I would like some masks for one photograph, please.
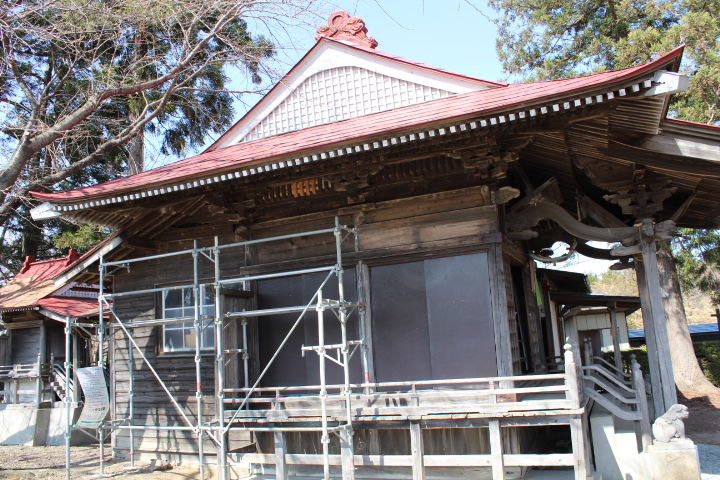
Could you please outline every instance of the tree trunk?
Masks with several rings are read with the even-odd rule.
[[[683,392],[713,393],[718,390],[705,378],[697,360],[690,335],[675,264],[675,260],[671,253],[668,242],[658,242],[658,249],[657,253],[660,281],[663,291],[663,302],[665,307],[675,383],[678,389]]]
[[[128,144],[127,151],[128,149],[128,175],[135,175],[144,171],[144,140],[145,142],[144,130],[141,130]],[[136,113],[131,113],[129,117],[130,122],[133,123],[138,121],[140,117]]]

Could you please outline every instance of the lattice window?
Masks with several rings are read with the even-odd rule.
[[[314,126],[334,122],[391,109],[451,96],[452,92],[417,84],[380,74],[358,67],[340,67],[320,72],[308,78],[277,107],[244,137],[244,141],[254,140]]]

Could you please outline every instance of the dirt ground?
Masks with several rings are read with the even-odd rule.
[[[0,446],[0,479],[26,480],[31,479],[44,479],[59,480],[65,478],[65,452],[63,447]],[[720,392],[707,396],[688,394],[679,396],[679,402],[687,405],[690,411],[690,417],[685,421],[687,436],[696,443],[720,446]],[[175,480],[198,479],[199,475],[197,468],[159,464],[155,462],[138,462],[136,468],[131,469],[128,461],[114,461],[108,456],[105,471],[107,477],[120,480]],[[72,447],[72,478],[80,479],[99,476],[98,447]],[[207,479],[212,479],[212,469],[208,469]]]
[[[714,395],[694,395],[690,392],[686,392],[687,396],[679,395],[679,402],[687,406],[691,415],[684,421],[686,428],[686,435],[697,444],[707,444],[720,446],[720,389]]]
[[[0,446],[0,479],[26,480],[31,479],[47,479],[58,480],[66,478],[65,463],[65,448],[61,446],[40,447],[18,446]],[[158,464],[154,462],[137,462],[136,468],[130,468],[130,462],[118,461],[112,461],[108,454],[104,477],[126,480],[176,480],[197,479],[201,477],[197,468]],[[98,447],[73,447],[71,451],[71,478],[76,479],[99,477],[99,466]],[[211,479],[212,475],[206,475],[206,479]]]

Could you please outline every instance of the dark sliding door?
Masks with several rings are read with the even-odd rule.
[[[497,375],[494,334],[487,259],[485,252],[467,255],[436,258],[414,262],[371,267],[371,291],[372,329],[376,379],[380,382],[483,377]]]
[[[318,317],[314,304],[305,315],[273,363],[261,382],[261,386],[298,386],[319,384],[319,361],[317,353],[307,351],[303,359],[301,346],[318,346]],[[328,273],[317,273],[300,276],[259,281],[257,285],[258,308],[262,309],[306,305],[312,298]],[[266,366],[298,317],[298,313],[259,317],[258,330],[261,369]],[[341,340],[340,322],[332,311],[326,310],[323,315],[325,338],[325,344],[339,344]],[[356,274],[354,269],[346,269],[344,275],[345,299],[351,302],[357,302]],[[326,384],[344,384],[343,368],[327,359],[326,364]],[[361,367],[361,357],[359,349],[350,361],[352,383],[360,383],[362,378]],[[323,289],[323,297],[338,300],[338,283],[337,278],[334,274]],[[359,340],[358,317],[356,312],[348,317],[348,340]],[[336,356],[336,350],[329,350],[328,355]]]

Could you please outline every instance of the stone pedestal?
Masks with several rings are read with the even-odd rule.
[[[674,439],[667,443],[661,443],[657,442],[650,446],[647,453],[649,462],[649,470],[652,480],[700,480],[700,473],[699,458],[697,448],[691,440],[687,439]]]

